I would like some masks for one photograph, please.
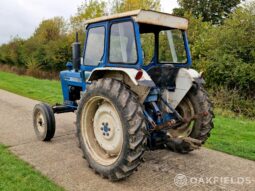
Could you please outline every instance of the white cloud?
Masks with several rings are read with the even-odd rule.
[[[82,4],[85,0],[49,0],[51,1],[43,0],[1,0],[0,3],[0,44],[8,42],[12,36],[13,37],[18,36],[23,38],[27,38],[32,35],[35,29],[42,20],[42,19],[46,19],[51,18],[55,16],[62,16],[67,19],[72,15],[76,13],[78,6]],[[164,12],[171,12],[172,9],[177,6],[176,0],[161,0],[162,8]]]
[[[84,0],[53,0],[49,1],[43,0],[1,0],[0,3],[0,44],[4,43],[9,41],[11,37],[17,36],[17,35],[23,38],[27,38],[32,35],[35,29],[42,20],[42,19],[46,19],[51,18],[55,16],[62,16],[67,19],[76,12],[77,8]]]
[[[177,0],[161,0],[161,7],[163,12],[172,13],[172,11],[174,8],[178,7],[178,5]]]

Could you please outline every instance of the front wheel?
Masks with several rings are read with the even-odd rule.
[[[146,143],[146,138],[144,133],[145,127],[145,123],[142,114],[142,108],[133,92],[127,88],[124,84],[116,80],[110,79],[100,79],[90,85],[80,102],[77,113],[77,132],[81,148],[90,167],[102,176],[114,181],[125,178],[132,174],[135,169],[140,165],[144,151],[144,147]]]
[[[33,124],[35,133],[38,139],[42,141],[49,141],[54,137],[55,131],[55,119],[54,114],[52,109],[49,105],[44,103],[40,103],[40,104],[35,105],[33,112]]]
[[[174,129],[168,131],[168,136],[176,138],[184,138],[188,137],[196,139],[202,142],[203,145],[210,135],[210,132],[213,127],[213,122],[212,120],[214,116],[213,111],[212,104],[209,99],[207,93],[201,84],[193,87],[191,89],[185,97],[177,107],[176,109],[180,114],[184,118],[190,118],[195,115],[203,113],[207,113],[207,116],[200,116],[195,120],[188,124],[184,124],[178,128]],[[172,150],[181,153],[187,153],[193,150],[190,144],[184,141],[176,143],[176,142],[169,141],[167,144],[167,147]]]

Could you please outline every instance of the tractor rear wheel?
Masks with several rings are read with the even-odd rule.
[[[44,103],[40,103],[40,104],[35,105],[33,112],[33,124],[36,135],[39,140],[44,141],[49,141],[54,137],[55,131],[55,117],[52,109],[49,105]]]
[[[80,101],[77,112],[77,133],[80,145],[84,155],[90,167],[103,177],[108,178],[113,181],[123,179],[131,175],[141,163],[146,143],[146,138],[144,133],[145,127],[145,122],[143,118],[142,108],[135,94],[122,83],[113,79],[105,78],[94,82],[90,85]]]
[[[209,99],[208,95],[202,85],[194,85],[191,89],[186,96],[177,107],[176,110],[185,118],[189,118],[197,114],[206,113],[208,114],[205,116],[200,116],[189,124],[185,124],[173,130],[168,130],[168,136],[176,138],[183,138],[190,137],[199,140],[204,144],[210,135],[210,132],[213,127],[213,122],[212,120],[214,116],[213,111],[212,104]],[[181,153],[187,153],[194,150],[189,143],[184,141],[179,143],[169,141],[166,146],[171,150]]]

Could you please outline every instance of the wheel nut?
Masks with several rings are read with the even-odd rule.
[[[109,133],[107,133],[107,136],[109,136]]]
[[[111,131],[110,127],[109,129],[108,127],[108,131]]]
[[[103,131],[103,127],[101,127],[102,132]]]
[[[105,133],[102,134],[105,136]]]

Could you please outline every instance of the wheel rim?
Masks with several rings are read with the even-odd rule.
[[[83,109],[82,114],[81,128],[83,140],[92,158],[100,164],[105,166],[113,164],[118,158],[121,152],[123,143],[123,130],[121,121],[118,113],[116,109],[112,103],[107,99],[101,96],[97,96],[89,99],[86,103]]]
[[[192,123],[186,124],[184,124],[180,126],[176,129],[171,129],[168,131],[168,135],[171,137],[188,137],[191,133],[195,124],[194,120],[190,122]],[[195,112],[192,104],[189,98],[187,98],[187,97],[183,99],[181,103],[177,106],[176,110],[179,112],[182,117],[187,119],[195,115]]]
[[[46,126],[44,117],[41,111],[38,111],[36,114],[36,118],[35,116],[36,120],[36,127],[39,132],[40,133],[44,133],[45,129],[45,124]]]

